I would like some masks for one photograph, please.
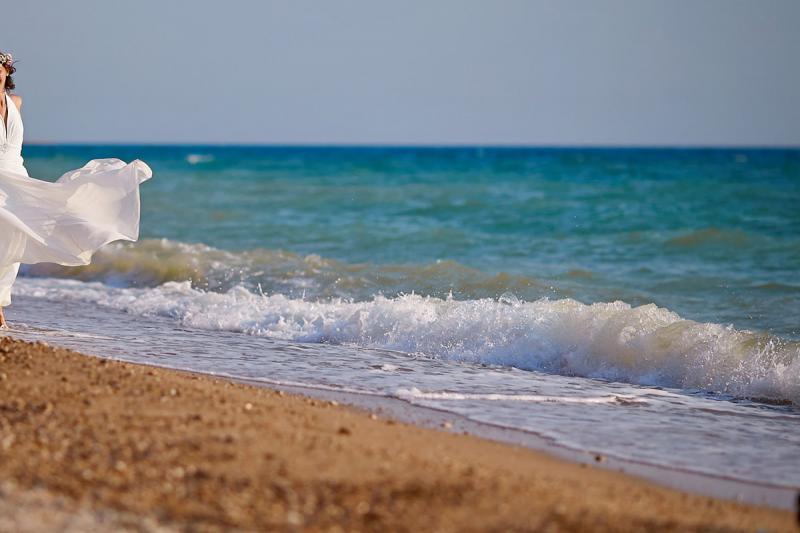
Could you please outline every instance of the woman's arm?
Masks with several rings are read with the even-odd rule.
[[[22,97],[18,95],[11,95],[10,97],[20,112],[21,112],[22,104]]]

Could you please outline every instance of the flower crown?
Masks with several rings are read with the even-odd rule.
[[[0,52],[0,65],[11,65],[13,62],[13,57],[11,53],[8,53]]]

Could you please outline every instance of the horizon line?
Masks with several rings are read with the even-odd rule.
[[[511,150],[538,149],[569,150],[574,149],[601,150],[733,150],[800,150],[800,144],[773,145],[769,144],[689,144],[685,145],[661,143],[651,144],[609,144],[577,143],[573,144],[563,143],[542,144],[466,143],[423,143],[419,144],[389,143],[301,143],[267,142],[263,143],[213,142],[186,142],[170,141],[166,142],[116,141],[68,141],[64,142],[48,141],[26,141],[25,146],[80,147],[98,146],[121,147],[189,147],[272,148],[370,149],[507,149]]]

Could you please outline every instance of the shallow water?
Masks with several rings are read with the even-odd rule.
[[[15,288],[15,304],[8,313],[26,335],[48,338],[93,353],[213,373],[350,390],[391,397],[537,433],[571,448],[763,483],[800,487],[800,176],[800,150],[666,150],[351,149],[228,147],[32,147],[24,153],[31,175],[53,177],[94,157],[144,158],[156,175],[143,187],[142,241],[106,247],[88,267],[27,266]]]

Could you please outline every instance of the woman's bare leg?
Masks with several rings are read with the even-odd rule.
[[[3,307],[8,306],[11,302],[11,288],[17,276],[20,264],[18,262],[13,264],[0,266],[0,328],[7,330],[8,326],[3,315]]]

